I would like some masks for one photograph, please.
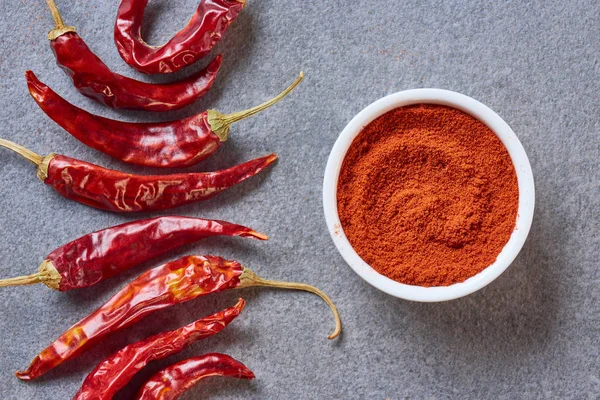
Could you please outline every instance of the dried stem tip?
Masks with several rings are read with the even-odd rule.
[[[38,272],[31,275],[12,278],[0,280],[0,287],[19,286],[42,283],[54,290],[59,290],[60,282],[62,278],[58,271],[50,261],[46,260],[40,265]]]
[[[289,94],[304,78],[304,73],[300,72],[299,76],[291,85],[278,95],[271,99],[259,105],[246,110],[229,114],[223,114],[215,110],[208,110],[208,122],[213,132],[218,136],[221,141],[226,141],[228,137],[231,124],[251,116],[264,110],[277,103]]]
[[[72,26],[66,26],[58,9],[56,5],[54,0],[46,0],[48,6],[52,15],[55,26],[53,30],[49,32],[48,37],[49,40],[54,40],[60,36],[66,33],[71,32],[75,32],[75,28]]]
[[[20,155],[37,166],[37,175],[39,179],[43,182],[47,179],[49,164],[56,155],[52,153],[44,157],[28,149],[13,142],[4,139],[0,139],[0,147],[4,147],[13,151]]]
[[[37,166],[40,165],[44,157],[28,149],[13,142],[0,138],[0,146],[11,150],[20,155]]]
[[[341,332],[342,327],[341,323],[341,319],[337,308],[330,298],[326,294],[316,287],[306,284],[300,283],[269,280],[264,279],[255,274],[252,270],[245,267],[242,274],[240,277],[240,284],[239,288],[255,287],[259,286],[286,289],[307,291],[315,294],[322,298],[329,306],[334,314],[335,322],[335,329],[328,337],[328,339],[335,339]]]

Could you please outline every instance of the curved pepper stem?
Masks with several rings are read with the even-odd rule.
[[[258,287],[258,286],[307,291],[317,295],[323,299],[331,309],[334,315],[335,321],[335,329],[328,337],[328,339],[335,339],[341,332],[341,319],[337,308],[331,299],[326,294],[316,287],[306,284],[301,283],[277,281],[264,279],[260,277],[250,269],[245,267],[240,277],[240,284],[237,288]]]
[[[277,103],[285,97],[302,81],[304,77],[304,73],[300,72],[298,77],[291,85],[278,95],[271,99],[259,105],[243,111],[237,112],[230,114],[224,115],[224,122],[229,125],[233,123],[246,118],[262,111]]]
[[[23,157],[37,166],[41,164],[44,157],[28,149],[13,142],[0,138],[0,146],[9,149]]]
[[[42,156],[28,149],[13,142],[0,138],[0,146],[11,150],[20,155],[37,166],[37,175],[39,179],[44,183],[48,174],[48,170],[49,164],[56,155],[57,154],[51,153],[46,156]]]
[[[213,132],[218,136],[221,141],[226,141],[229,135],[230,125],[236,122],[249,117],[266,109],[277,103],[289,94],[304,78],[304,73],[300,72],[298,77],[291,85],[278,95],[271,99],[259,105],[246,110],[229,114],[223,114],[215,110],[208,110],[208,122]]]
[[[0,280],[0,287],[21,286],[42,283],[54,290],[59,290],[59,285],[62,278],[60,274],[52,264],[50,261],[46,260],[41,264],[37,273],[26,276],[24,276]]]
[[[49,32],[48,37],[49,40],[53,40],[65,33],[70,32],[75,32],[75,28],[72,26],[66,26],[58,9],[56,5],[54,0],[46,0],[48,6],[52,15],[54,21],[55,27],[52,31]]]

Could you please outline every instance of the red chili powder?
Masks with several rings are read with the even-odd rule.
[[[494,262],[515,228],[519,197],[516,174],[508,152],[494,133],[480,121],[461,111],[445,106],[420,104],[395,109],[381,116],[365,127],[352,143],[342,165],[337,194],[339,214],[344,232],[361,258],[378,272],[398,282],[421,286],[445,286],[464,281],[480,272]]]

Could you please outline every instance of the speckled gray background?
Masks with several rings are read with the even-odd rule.
[[[42,286],[0,290],[0,392],[3,399],[69,399],[95,364],[125,344],[169,328],[174,328],[234,303],[240,294],[249,301],[245,313],[220,335],[195,344],[182,354],[148,366],[117,398],[128,399],[150,374],[179,359],[212,351],[227,352],[252,367],[258,378],[250,383],[216,378],[202,384],[183,398],[324,399],[481,399],[600,398],[600,282],[598,229],[600,225],[600,128],[599,3],[594,0],[556,1],[294,1],[252,0],[216,50],[224,54],[224,67],[212,92],[192,107],[164,116],[110,110],[78,94],[64,73],[57,68],[45,36],[52,23],[43,0],[1,1],[3,19],[0,49],[0,134],[42,153],[54,151],[122,170],[141,171],[117,162],[77,142],[42,113],[28,95],[22,72],[29,68],[63,96],[83,108],[105,116],[133,121],[177,118],[211,107],[228,113],[253,105],[278,92],[303,69],[307,79],[289,98],[267,112],[234,126],[230,142],[198,169],[213,170],[276,151],[281,159],[270,171],[207,202],[179,209],[175,213],[224,219],[249,225],[272,236],[268,243],[236,239],[206,241],[161,258],[156,264],[189,253],[213,253],[242,261],[267,277],[308,282],[323,288],[338,304],[345,324],[343,338],[329,343],[325,338],[333,323],[328,309],[313,295],[264,290],[222,293],[158,313],[35,382],[21,382],[12,375],[69,326],[87,314],[142,271],[142,267],[90,289],[65,294],[53,292]],[[367,285],[347,267],[330,240],[322,214],[321,185],[328,154],[340,130],[362,107],[391,92],[417,87],[439,87],[467,94],[490,106],[512,126],[529,154],[537,185],[537,208],[529,239],[518,258],[505,274],[484,290],[460,300],[439,304],[420,304],[394,299]],[[142,217],[109,214],[65,200],[39,182],[31,165],[5,150],[0,151],[0,276],[32,273],[51,249],[91,231]],[[111,33],[118,1],[58,0],[67,23],[75,25],[92,49],[116,71],[139,78],[118,56]],[[148,38],[153,44],[166,40],[188,20],[198,0],[151,0],[147,13]]]

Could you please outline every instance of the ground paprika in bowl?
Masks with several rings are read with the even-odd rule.
[[[347,263],[365,280],[385,292],[401,298],[419,301],[443,301],[463,296],[480,289],[500,275],[512,262],[523,245],[531,224],[534,204],[534,188],[531,170],[525,151],[511,128],[492,110],[472,98],[453,92],[436,89],[416,89],[393,94],[377,101],[358,114],[341,133],[330,155],[324,181],[324,206],[327,223],[334,242]]]

